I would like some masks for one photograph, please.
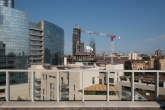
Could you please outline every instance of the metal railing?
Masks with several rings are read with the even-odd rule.
[[[32,102],[36,101],[34,99],[34,88],[35,76],[35,72],[56,72],[56,87],[57,85],[56,94],[57,94],[56,97],[56,101],[59,102],[60,100],[60,96],[59,92],[60,88],[59,86],[60,76],[59,77],[60,72],[69,72],[70,70],[0,70],[0,72],[6,72],[6,88],[5,93],[6,101],[10,101],[10,84],[9,79],[10,81],[10,75],[8,75],[12,72],[26,72],[31,73],[31,100]],[[134,83],[135,78],[134,77],[136,72],[138,73],[140,72],[145,73],[147,72],[152,73],[156,73],[155,82],[155,99],[158,100],[159,94],[159,73],[165,73],[165,71],[159,70],[97,70],[100,72],[104,72],[106,73],[107,87],[106,101],[108,102],[110,101],[109,96],[110,96],[109,91],[109,76],[111,72],[115,72],[113,73],[120,72],[126,72],[131,73],[131,101],[134,101],[135,97],[134,99],[135,91],[135,81]],[[77,71],[82,73],[82,102],[86,101],[85,100],[84,95],[84,83],[83,85],[84,80],[84,76],[83,72],[87,70],[82,70],[84,71]],[[74,72],[73,71],[73,70],[70,71]]]

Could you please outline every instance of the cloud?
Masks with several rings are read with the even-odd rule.
[[[159,36],[146,39],[144,41],[152,43],[153,42],[158,42],[164,40],[165,40],[165,34],[163,34]]]

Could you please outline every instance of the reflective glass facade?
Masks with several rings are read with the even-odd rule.
[[[41,22],[34,24],[35,23],[30,23],[30,29],[29,27],[30,33],[30,64],[33,65],[49,64],[52,65],[59,65],[63,64],[64,48],[64,30],[58,26],[50,22],[46,21],[41,21]]]
[[[0,57],[0,59],[6,59],[6,64],[1,68],[16,69],[25,69],[28,67],[27,63],[28,65],[29,47],[29,29],[27,16],[24,12],[11,8],[4,7],[0,7],[0,40],[5,46],[5,57]]]
[[[54,24],[47,21],[43,21],[44,25],[44,32],[43,30],[44,34],[44,63],[46,64],[59,65],[63,64],[64,47],[64,30],[58,26]]]
[[[9,8],[14,8],[14,0],[0,0],[0,6],[11,7]]]
[[[0,6],[0,51],[2,52],[0,55],[0,69],[27,69],[28,67],[29,46],[29,31],[28,20],[27,16],[24,12],[17,10],[13,8],[3,7],[5,6]],[[26,74],[19,73],[11,77],[11,82],[16,83],[20,82],[25,82],[27,79],[27,74]],[[6,79],[3,77],[4,78],[0,77],[4,80]],[[16,79],[19,79],[19,81],[17,82]],[[0,79],[1,80],[0,82],[4,82]]]

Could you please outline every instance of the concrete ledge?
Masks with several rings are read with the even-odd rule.
[[[56,102],[50,101],[42,102],[44,101],[40,102],[27,102],[29,101],[23,102],[15,101],[11,101],[9,102],[0,102],[0,109],[5,108],[116,108],[114,107],[119,108],[136,108],[134,107],[141,108],[158,108],[165,107],[165,102],[146,101],[137,101],[133,102],[129,101],[112,101],[108,102],[100,101],[87,101],[83,102],[79,101],[68,101]]]

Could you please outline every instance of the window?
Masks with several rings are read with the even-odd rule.
[[[104,79],[104,84],[107,84],[107,80],[105,76]]]
[[[3,17],[4,16],[0,15],[0,24],[3,24]]]
[[[45,80],[45,75],[43,73],[43,80]]]
[[[95,84],[95,77],[92,77],[92,84]]]
[[[45,91],[43,88],[43,96],[45,92]]]
[[[50,83],[50,100],[53,100],[54,98],[54,84],[52,83]]]
[[[43,101],[44,99],[45,90],[43,88]]]
[[[99,79],[99,84],[102,84],[102,79]]]
[[[114,79],[113,78],[109,78],[109,83],[112,83],[110,84],[114,83]]]
[[[74,85],[74,92],[75,90],[75,83]]]
[[[61,82],[63,86],[64,80],[63,82],[63,77],[61,77]]]

